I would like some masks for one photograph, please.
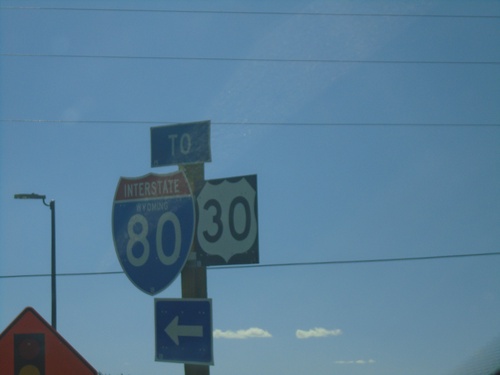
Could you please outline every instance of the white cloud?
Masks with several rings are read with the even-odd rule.
[[[260,328],[254,328],[250,328],[243,330],[232,331],[228,330],[229,331],[223,331],[219,329],[214,330],[213,335],[214,338],[233,339],[261,338],[270,338],[273,336],[269,332]]]
[[[375,362],[375,360],[371,359],[367,360],[347,360],[349,361],[341,360],[335,361],[335,364],[354,364],[361,365],[370,364],[374,364]]]
[[[306,330],[302,330],[298,329],[296,332],[296,337],[300,339],[304,339],[321,337],[332,336],[338,336],[342,334],[342,331],[339,329],[332,330],[328,330],[324,328],[313,328],[315,329]]]

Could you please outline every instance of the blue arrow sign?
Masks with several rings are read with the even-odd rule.
[[[212,299],[155,299],[155,360],[165,362],[175,362],[196,364],[213,365],[212,309]]]
[[[151,138],[151,167],[156,167],[183,164],[190,164],[207,162],[211,162],[210,137],[210,120],[201,122],[187,123],[154,127],[150,128]]]

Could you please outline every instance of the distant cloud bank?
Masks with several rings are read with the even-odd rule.
[[[219,329],[214,330],[213,335],[214,338],[231,339],[237,339],[260,338],[270,338],[273,336],[269,332],[260,328],[248,328],[248,329],[233,331],[227,330],[229,331],[223,331]]]
[[[354,364],[361,365],[370,364],[374,364],[375,362],[375,360],[371,359],[367,360],[351,360],[347,361],[343,360],[335,361],[335,364]]]
[[[299,339],[303,339],[314,338],[332,336],[338,336],[342,334],[342,331],[339,329],[332,330],[328,330],[324,328],[313,328],[315,329],[306,330],[302,330],[298,329],[296,332],[296,337]]]

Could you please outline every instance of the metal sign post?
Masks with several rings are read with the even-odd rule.
[[[187,262],[182,271],[181,276],[182,298],[207,298],[207,280],[206,267],[199,264],[196,259],[196,241],[193,241],[190,255]],[[180,165],[179,170],[183,171],[187,178],[194,196],[198,194],[202,187],[204,182],[204,163],[199,164]],[[185,375],[210,375],[210,369],[208,365],[201,365],[184,363]]]

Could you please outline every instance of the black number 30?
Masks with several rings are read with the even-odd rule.
[[[249,201],[242,196],[236,196],[231,202],[229,208],[229,229],[233,238],[238,241],[242,241],[246,239],[250,232],[251,222],[251,211]],[[215,213],[212,218],[212,222],[217,225],[217,230],[214,234],[210,234],[207,230],[203,231],[203,236],[208,242],[215,243],[220,239],[223,233],[224,229],[223,223],[221,218],[222,216],[222,208],[220,202],[215,199],[209,199],[203,207],[206,211],[212,207],[215,207]],[[238,204],[243,207],[245,214],[245,224],[242,231],[238,232],[235,225],[235,211]]]

